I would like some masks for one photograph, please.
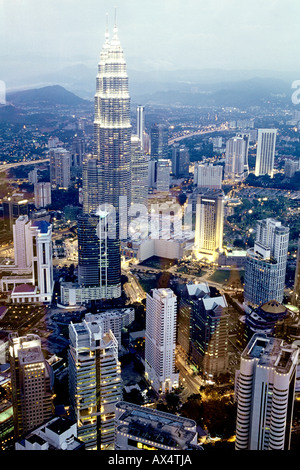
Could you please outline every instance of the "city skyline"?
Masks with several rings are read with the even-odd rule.
[[[7,30],[7,68],[25,51],[16,79],[20,87],[40,78],[32,57],[45,57],[39,64],[50,84],[59,84],[59,63],[69,77],[63,85],[9,94],[7,102],[0,101],[0,450],[298,450],[300,441],[300,307],[299,292],[300,113],[291,97],[297,76],[287,85],[291,92],[272,86],[272,80],[249,80],[247,90],[241,82],[243,68],[278,65],[282,75],[291,73],[298,7],[290,2],[128,0],[125,7],[111,4],[111,0],[28,0],[25,10],[20,0],[0,1],[0,31]],[[222,75],[198,68],[239,66],[239,74],[228,70]],[[87,74],[81,75],[83,66],[93,71],[93,101]],[[0,93],[17,84],[0,77]],[[231,89],[219,86],[229,71]],[[142,95],[132,95],[131,79]]]

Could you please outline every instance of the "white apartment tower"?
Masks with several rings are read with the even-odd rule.
[[[248,160],[248,144],[249,136],[244,136],[238,135],[229,139],[226,143],[225,169],[224,174],[224,179],[232,181],[240,181],[244,179],[247,174]]]
[[[52,225],[43,220],[37,220],[31,222],[30,229],[32,240],[31,248],[32,250],[31,254],[32,258],[32,268],[33,284],[39,287],[39,297],[41,302],[51,302],[54,284],[53,277],[52,245]]]
[[[266,175],[266,174],[273,178],[275,151],[276,139],[277,129],[258,129],[258,136],[257,149],[255,169],[255,176]]]
[[[18,276],[9,276],[3,279],[4,282],[2,286],[3,291],[5,283],[7,290],[12,290],[11,295],[11,299],[13,303],[32,302],[42,302],[51,303],[54,283],[53,277],[52,242],[52,225],[44,220],[28,220],[28,216],[20,216],[16,221],[13,227],[15,262],[15,267],[20,275],[26,273],[26,277]],[[9,289],[8,286],[14,286]]]
[[[215,189],[222,189],[222,176],[223,168],[221,165],[205,164],[196,163],[194,169],[194,184],[198,187],[203,187]]]
[[[237,373],[236,377],[235,392],[237,403],[236,440],[235,445],[236,450],[289,450],[291,433],[297,364],[298,362],[299,349],[292,345],[284,344],[283,340],[262,334],[254,334],[241,356],[240,369]]]
[[[20,216],[18,218],[13,226],[13,234],[14,250],[15,264],[18,268],[26,270],[31,267],[32,263],[29,250],[30,242],[30,234],[28,229],[29,225],[28,216]]]
[[[146,377],[155,391],[164,393],[178,387],[179,383],[179,374],[175,372],[176,325],[177,309],[177,298],[173,291],[168,288],[165,289],[153,289],[151,295],[147,293],[146,306],[146,322],[145,345],[145,371]]]
[[[78,432],[78,438],[84,442],[86,450],[101,450],[110,449],[114,442],[114,426],[116,403],[120,401],[122,392],[121,385],[121,371],[118,359],[118,342],[111,331],[104,333],[101,321],[94,318],[91,322],[84,320],[80,323],[70,323],[69,330],[70,347],[69,352],[69,389],[71,409],[71,417],[77,422]]]

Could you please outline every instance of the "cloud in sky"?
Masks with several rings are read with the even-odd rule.
[[[52,59],[70,60],[80,57],[82,61],[97,60],[103,43],[107,11],[111,30],[113,25],[115,5],[117,9],[117,20],[120,37],[128,63],[136,65],[139,61],[159,66],[164,63],[175,68],[206,68],[249,69],[258,68],[280,70],[297,70],[300,39],[300,2],[293,0],[203,0],[128,0],[124,1],[100,0],[0,0],[0,44],[1,56],[6,55],[10,60],[35,56]]]

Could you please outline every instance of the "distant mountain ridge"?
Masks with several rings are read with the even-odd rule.
[[[84,104],[89,102],[81,98],[66,89],[60,85],[53,85],[44,87],[12,92],[7,93],[6,102],[18,106],[25,106],[36,105],[40,106],[45,105],[47,106],[64,105],[74,106]]]

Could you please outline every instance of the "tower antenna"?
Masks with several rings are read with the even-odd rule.
[[[109,38],[108,20],[108,11],[106,14],[106,25],[105,38],[107,42]]]

